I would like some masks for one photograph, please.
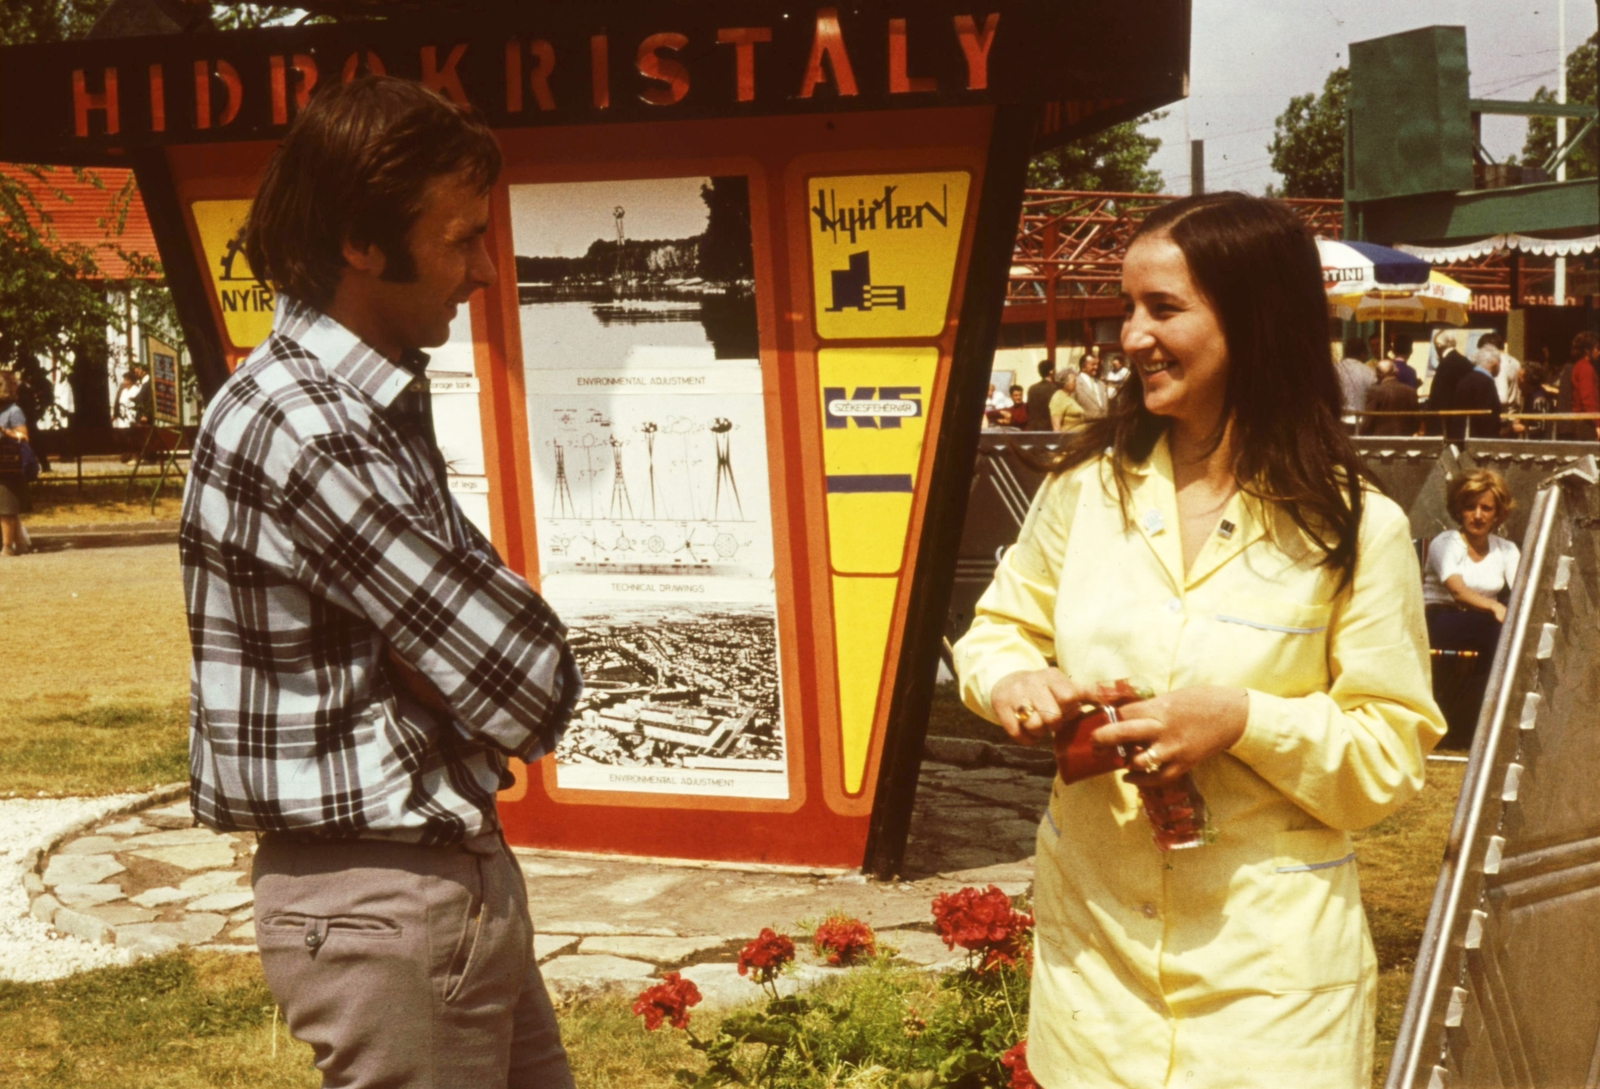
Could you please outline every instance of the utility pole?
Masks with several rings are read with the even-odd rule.
[[[1565,0],[1557,0],[1558,46],[1558,103],[1565,105],[1568,101]],[[1554,265],[1553,301],[1556,306],[1565,306],[1567,294],[1567,259],[1557,255]],[[1567,120],[1565,116],[1556,118],[1556,132],[1555,143],[1558,155],[1565,146],[1567,138]],[[1556,180],[1563,183],[1567,178],[1566,158],[1563,157],[1557,167]]]
[[[1205,178],[1204,139],[1190,140],[1191,156],[1191,171],[1190,175],[1192,195],[1199,195],[1205,192]]]

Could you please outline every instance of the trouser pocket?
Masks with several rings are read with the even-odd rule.
[[[359,942],[399,939],[404,932],[397,922],[380,916],[356,914],[321,916],[289,911],[269,914],[257,922],[258,944],[264,948],[300,948],[313,957],[331,943]]]
[[[443,977],[443,998],[446,1003],[454,1002],[459,996],[477,962],[483,936],[486,869],[484,857],[472,856],[473,867],[465,888],[465,902],[459,910],[451,913],[460,919],[459,935]]]

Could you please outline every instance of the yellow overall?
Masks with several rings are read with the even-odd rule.
[[[992,721],[991,690],[1005,675],[1055,664],[1080,683],[1130,678],[1162,693],[1200,684],[1244,687],[1250,696],[1247,726],[1237,745],[1201,763],[1193,775],[1208,804],[1217,839],[1206,847],[1162,853],[1155,848],[1136,791],[1117,772],[1066,786],[1058,780],[1038,837],[1035,901],[1037,936],[1027,1059],[1044,1089],[1080,1087],[1366,1088],[1371,1077],[1376,971],[1348,831],[1371,825],[1413,797],[1422,786],[1426,756],[1445,730],[1431,692],[1419,570],[1404,513],[1388,498],[1367,491],[1354,580],[1341,590],[1336,572],[1317,566],[1318,553],[1277,507],[1238,493],[1185,576],[1170,456],[1164,439],[1132,476],[1127,526],[1104,458],[1048,478],[955,653],[963,700]]]

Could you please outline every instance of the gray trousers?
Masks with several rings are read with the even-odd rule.
[[[430,847],[374,840],[322,844],[264,834],[252,866],[257,941],[267,982],[294,1037],[311,1046],[326,1089],[567,1089],[574,1085],[551,1005],[534,957],[525,885],[517,863],[497,831],[456,847]]]

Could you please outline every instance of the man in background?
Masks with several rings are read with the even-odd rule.
[[[1367,407],[1367,395],[1377,381],[1372,367],[1367,364],[1366,346],[1360,337],[1346,338],[1343,348],[1343,358],[1336,364],[1340,383],[1343,409],[1347,413],[1359,412]]]
[[[1578,333],[1571,343],[1569,364],[1560,377],[1557,411],[1561,413],[1600,413],[1600,342],[1593,333],[1586,330]],[[1600,440],[1600,421],[1566,421],[1558,424],[1558,432],[1563,439],[1586,441]]]
[[[1456,348],[1454,335],[1448,331],[1440,330],[1434,336],[1434,346],[1441,360],[1430,387],[1427,405],[1430,411],[1448,411],[1460,408],[1456,398],[1456,386],[1474,367]],[[1435,424],[1429,431],[1435,434],[1442,432],[1449,441],[1461,441],[1466,435],[1465,417],[1444,417],[1442,424]]]
[[[1453,400],[1456,409],[1483,412],[1479,415],[1458,417],[1464,437],[1493,438],[1500,436],[1502,407],[1495,379],[1499,363],[1499,353],[1493,346],[1481,345],[1474,353],[1471,370],[1459,380],[1454,389]]]
[[[1374,384],[1366,394],[1365,409],[1370,412],[1414,412],[1418,405],[1417,391],[1398,380],[1393,359],[1382,359],[1377,364]],[[1360,433],[1365,435],[1410,436],[1417,432],[1417,418],[1413,416],[1370,416],[1363,419]]]
[[[1419,389],[1420,381],[1416,371],[1410,364],[1409,359],[1414,347],[1414,340],[1408,334],[1397,334],[1392,341],[1393,346],[1390,358],[1394,361],[1396,374],[1399,381],[1415,390]]]
[[[1025,399],[1026,416],[1031,430],[1044,430],[1048,429],[1050,399],[1061,389],[1055,378],[1055,366],[1049,359],[1043,359],[1038,365],[1039,380],[1028,388]]]
[[[1496,376],[1496,383],[1501,402],[1508,411],[1520,412],[1522,407],[1522,363],[1506,352],[1504,338],[1497,332],[1490,332],[1479,338],[1479,346],[1492,347],[1498,351],[1499,367]]]

